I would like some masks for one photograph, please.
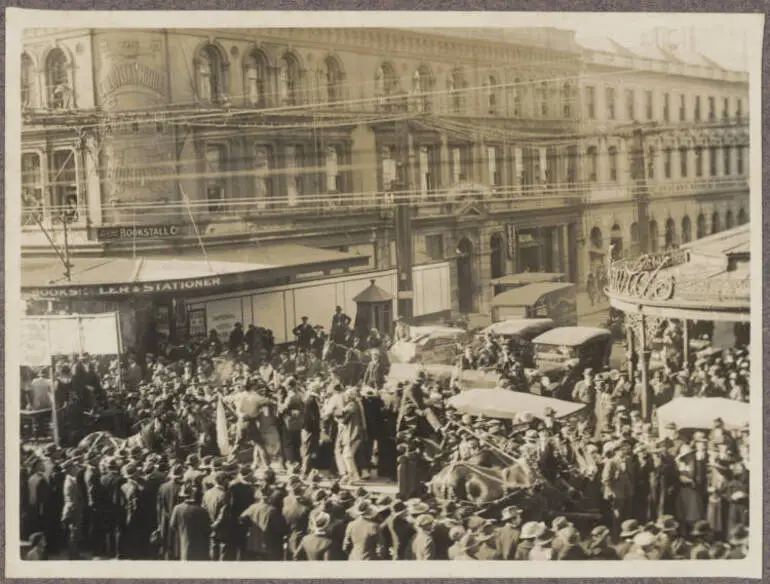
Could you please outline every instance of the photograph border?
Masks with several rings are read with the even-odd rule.
[[[387,567],[373,571],[369,562],[291,563],[260,563],[257,569],[251,562],[197,562],[191,563],[152,561],[113,562],[23,562],[19,557],[19,530],[16,505],[9,505],[10,517],[3,508],[5,552],[5,578],[132,578],[142,573],[159,580],[200,578],[221,579],[224,565],[229,578],[292,579],[449,579],[562,577],[596,579],[596,562],[555,563],[517,562],[512,570],[507,562],[379,562]],[[6,177],[4,195],[20,191],[20,122],[18,96],[21,28],[25,26],[57,28],[55,21],[66,15],[65,28],[220,28],[243,25],[244,12],[155,11],[130,13],[111,11],[25,11],[10,8],[6,11],[5,128]],[[766,325],[763,290],[764,266],[763,227],[767,218],[763,194],[764,178],[762,96],[764,64],[762,34],[766,22],[763,14],[735,14],[726,9],[724,18],[743,20],[753,29],[749,37],[750,189],[754,194],[750,202],[752,293],[751,320]],[[761,578],[765,535],[753,533],[749,557],[744,560],[674,561],[635,563],[631,569],[624,562],[601,565],[602,578],[653,577]],[[4,376],[6,388],[18,387],[18,367],[5,365],[18,363],[18,339],[20,295],[20,239],[18,230],[4,231],[5,304]],[[504,12],[500,13],[422,12],[432,26],[503,26],[509,17],[521,25],[540,19],[540,26],[568,27],[570,19],[592,17],[581,13]],[[19,430],[19,411],[19,391],[6,391],[4,403],[5,455],[5,501],[18,500]],[[761,401],[763,407],[752,407],[751,426],[764,431],[751,434],[751,448],[754,453],[762,452],[765,441],[763,420],[768,407],[763,398],[763,340],[764,326],[753,326],[752,331],[752,406]],[[397,26],[408,12],[312,12],[312,26]],[[754,529],[764,524],[766,472],[762,463],[762,471],[750,473],[752,494],[751,523]],[[260,26],[301,26],[311,13],[304,11],[281,12],[258,11]],[[4,206],[5,225],[19,225],[21,207],[11,195]],[[673,18],[686,18],[689,25],[714,15],[694,13],[668,13],[656,16],[670,24]],[[626,13],[611,12],[598,16],[609,20],[633,17]],[[650,18],[646,12],[633,18]],[[557,2],[541,3],[555,8]],[[126,6],[116,1],[113,6]],[[759,545],[753,539],[760,536]]]

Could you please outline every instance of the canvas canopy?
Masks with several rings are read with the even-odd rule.
[[[514,336],[532,334],[539,334],[555,326],[554,321],[549,318],[540,318],[536,319],[521,319],[507,320],[494,323],[483,329],[480,334],[485,335],[489,334],[493,335],[510,336]]]
[[[674,423],[679,429],[709,429],[713,427],[714,419],[719,418],[723,419],[726,429],[740,429],[749,422],[750,414],[750,404],[724,398],[696,398],[678,397],[657,409],[659,427],[664,427],[669,423]]]
[[[475,388],[463,392],[451,398],[448,403],[462,413],[476,415],[482,415],[495,418],[516,419],[521,413],[528,412],[538,417],[542,416],[546,408],[550,407],[554,410],[556,418],[563,418],[574,414],[584,409],[585,405],[581,403],[569,402],[552,398],[498,388],[489,389],[483,388]]]

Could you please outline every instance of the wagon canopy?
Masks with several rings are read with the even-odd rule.
[[[480,333],[481,335],[520,336],[524,337],[529,336],[535,336],[555,327],[554,321],[549,318],[535,318],[531,319],[516,319],[503,321],[494,323],[484,329]]]
[[[724,421],[726,429],[738,429],[749,423],[750,415],[750,404],[724,398],[696,398],[678,397],[657,409],[659,427],[663,427],[667,424],[673,422],[678,428],[691,429],[709,429],[713,427],[713,423],[716,418],[720,418]]]
[[[449,404],[462,413],[497,418],[516,419],[518,415],[524,412],[528,412],[538,417],[542,417],[546,408],[550,407],[554,410],[556,418],[565,418],[585,409],[585,404],[566,401],[527,393],[515,392],[510,390],[498,388],[493,389],[477,388],[461,392],[449,400]]]
[[[573,346],[578,346],[593,339],[602,338],[608,338],[612,335],[608,330],[596,327],[568,326],[570,327],[561,327],[552,329],[536,337],[532,342],[537,345],[538,344]]]

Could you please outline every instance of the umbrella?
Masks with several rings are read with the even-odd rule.
[[[709,429],[713,427],[713,422],[716,418],[720,418],[724,421],[726,429],[739,429],[749,422],[750,414],[750,404],[725,398],[714,398],[696,397],[692,398],[678,397],[657,409],[659,427],[663,427],[667,424],[673,422],[678,428],[695,429]]]
[[[520,412],[529,412],[536,416],[542,416],[545,409],[549,407],[553,409],[557,418],[567,417],[583,409],[585,405],[581,403],[577,403],[499,388],[490,389],[476,388],[461,393],[449,399],[449,404],[461,412],[474,415],[483,415],[488,417],[514,419]]]

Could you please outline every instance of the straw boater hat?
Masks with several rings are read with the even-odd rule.
[[[331,518],[329,514],[323,511],[321,511],[314,516],[313,523],[313,529],[316,534],[326,534],[328,528],[331,522]]]
[[[629,519],[622,522],[621,529],[620,538],[625,539],[632,537],[639,533],[640,529],[640,526],[638,521],[634,519]]]
[[[656,536],[652,533],[648,531],[641,531],[635,535],[633,540],[633,544],[642,549],[647,548],[655,544],[657,540]]]
[[[611,533],[608,527],[603,525],[598,526],[594,527],[590,534],[592,539],[597,542],[602,541],[609,537]]]
[[[668,533],[675,532],[679,528],[679,524],[673,516],[669,515],[661,515],[655,524],[658,529],[664,533]]]

